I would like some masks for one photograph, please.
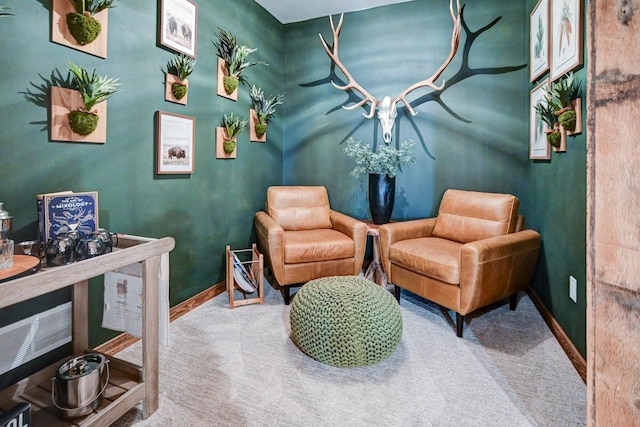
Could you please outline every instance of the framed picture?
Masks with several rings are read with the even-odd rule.
[[[554,81],[566,73],[583,64],[583,0],[551,0],[551,59],[550,63],[551,73],[551,80]]]
[[[160,16],[159,43],[168,48],[191,57],[196,58],[197,33],[197,11],[198,7],[196,3],[190,0],[160,0]]]
[[[530,93],[530,124],[529,147],[529,159],[550,159],[551,155],[550,145],[547,141],[545,131],[547,127],[546,123],[540,118],[536,112],[535,107],[539,101],[546,99],[547,94],[547,90],[549,87],[549,79],[545,79],[542,83],[532,89]]]
[[[195,149],[195,118],[177,114],[160,111],[156,111],[156,122],[157,126],[156,135],[156,174],[192,174],[194,171]]]
[[[546,72],[549,68],[549,0],[539,0],[530,15],[530,82],[534,81]]]

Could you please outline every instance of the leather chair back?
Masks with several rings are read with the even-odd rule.
[[[292,231],[322,229],[326,229],[331,228],[330,211],[329,201],[327,191],[324,186],[272,186],[267,189],[266,212],[286,231]]]

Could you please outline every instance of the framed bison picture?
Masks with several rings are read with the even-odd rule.
[[[197,11],[198,7],[196,3],[190,0],[159,0],[160,6],[159,44],[163,46],[180,53],[196,58],[197,32]]]
[[[178,114],[160,111],[156,111],[156,174],[190,174],[194,173],[195,158],[195,118]]]

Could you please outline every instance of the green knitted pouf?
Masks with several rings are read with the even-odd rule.
[[[343,276],[321,278],[310,281],[300,288],[291,304],[290,319],[293,340],[304,353],[321,362],[338,367],[353,367],[370,365],[383,361],[394,352],[400,340],[402,332],[402,318],[399,305],[391,293],[363,277]]]

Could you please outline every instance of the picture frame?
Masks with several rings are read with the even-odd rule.
[[[570,71],[583,64],[583,14],[584,4],[583,0],[551,0],[551,47],[550,76],[552,81],[554,81]]]
[[[179,114],[162,111],[156,111],[156,174],[190,174],[194,173],[195,158],[195,118]]]
[[[171,50],[196,58],[197,38],[197,18],[198,6],[194,1],[188,0],[159,0],[160,4],[159,29],[159,44]]]
[[[549,52],[550,45],[549,28],[550,15],[549,6],[549,0],[539,0],[530,15],[530,30],[530,81],[533,82],[550,69]]]
[[[539,101],[547,97],[547,90],[550,84],[548,77],[530,91],[530,121],[529,144],[529,158],[535,160],[549,160],[551,157],[551,152],[550,145],[547,141],[545,131],[547,126],[538,115],[536,112],[535,107]]]

